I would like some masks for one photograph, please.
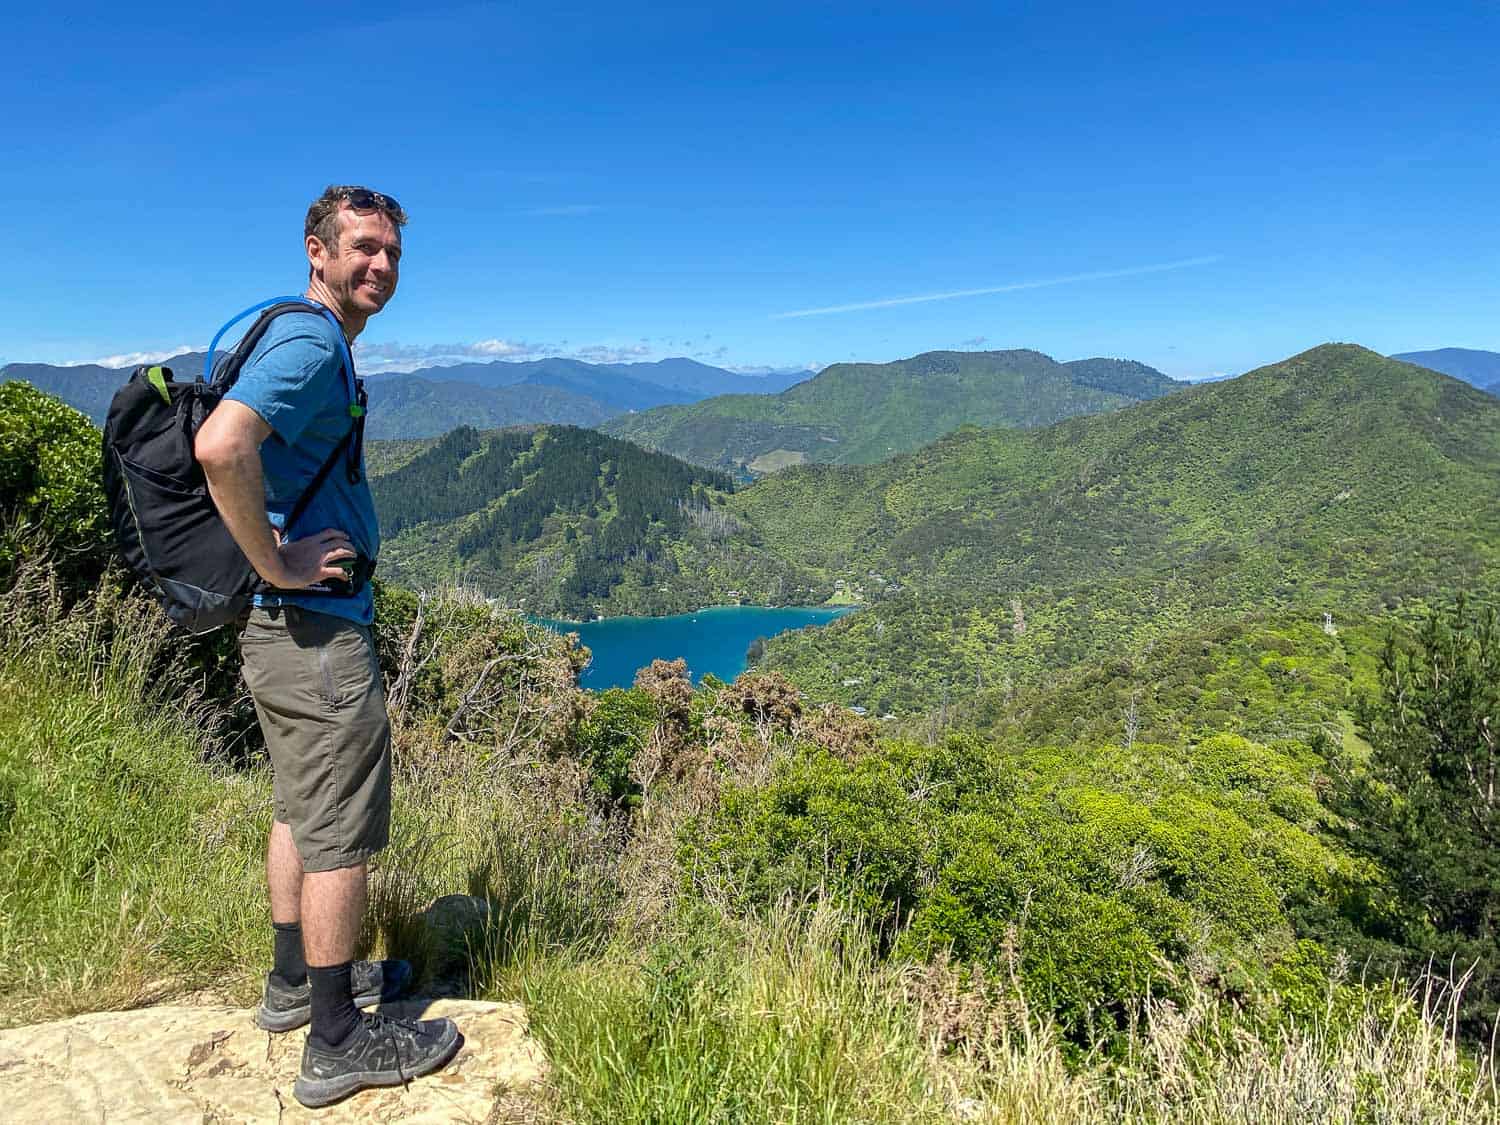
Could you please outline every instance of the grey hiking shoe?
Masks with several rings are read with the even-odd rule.
[[[306,982],[296,987],[289,987],[268,973],[261,1005],[253,1017],[257,1026],[267,1031],[286,1032],[310,1023],[310,985]],[[398,999],[412,979],[411,965],[406,960],[386,960],[377,962],[355,961],[350,968],[355,1006],[366,1006]]]
[[[342,1046],[333,1050],[315,1043],[313,1035],[308,1037],[293,1092],[298,1101],[309,1108],[328,1105],[364,1088],[402,1085],[412,1079],[438,1070],[450,1061],[464,1042],[454,1022],[445,1018],[427,1021],[401,1020],[378,1013],[361,1013],[359,1024]]]

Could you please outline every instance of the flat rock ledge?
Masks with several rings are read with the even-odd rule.
[[[0,1031],[0,1119],[22,1122],[385,1122],[487,1122],[499,1119],[502,1101],[520,1095],[543,1081],[547,1067],[541,1046],[528,1036],[524,1011],[519,1005],[454,1000],[412,1001],[383,1005],[381,1010],[403,1018],[454,1018],[466,1042],[447,1068],[400,1087],[362,1091],[333,1106],[309,1112],[292,1095],[306,1032],[272,1035],[255,1027],[250,1010],[224,1007],[162,1007],[79,1016],[67,1020]]]

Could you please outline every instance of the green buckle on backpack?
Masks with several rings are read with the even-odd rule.
[[[156,389],[167,405],[171,406],[171,397],[167,385],[165,370],[159,366],[153,366],[147,369],[146,376],[147,382]]]
[[[358,419],[363,416],[366,412],[365,408],[355,403],[351,403],[348,408],[349,414],[352,418]]]

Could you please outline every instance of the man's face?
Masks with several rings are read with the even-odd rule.
[[[330,256],[326,247],[314,237],[308,240],[308,253],[315,275],[320,273],[324,284],[341,311],[363,320],[379,312],[394,293],[398,281],[401,244],[400,231],[382,210],[354,211],[346,201],[337,215],[340,231],[337,256]]]

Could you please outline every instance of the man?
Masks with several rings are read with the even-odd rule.
[[[274,768],[275,816],[267,851],[267,873],[276,955],[256,1021],[267,1030],[285,1031],[311,1023],[294,1094],[306,1105],[323,1105],[367,1086],[397,1084],[445,1065],[462,1042],[451,1020],[407,1022],[359,1011],[357,1006],[395,997],[411,976],[406,962],[352,962],[367,900],[366,861],[387,844],[390,809],[390,735],[371,629],[374,597],[362,579],[380,547],[377,521],[362,463],[330,472],[294,528],[281,526],[296,499],[351,429],[351,372],[344,372],[346,348],[395,293],[406,214],[390,196],[353,186],[329,187],[306,213],[305,245],[310,271],[306,296],[331,310],[343,333],[317,312],[282,314],[273,320],[230,391],[202,425],[194,442],[213,499],[240,548],[274,593],[258,595],[240,640],[244,669]]]

